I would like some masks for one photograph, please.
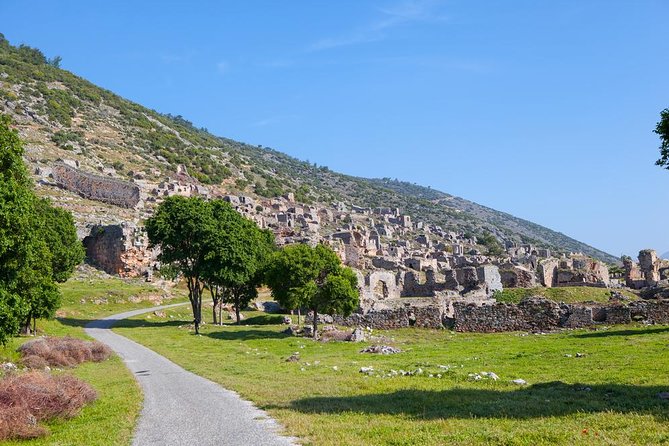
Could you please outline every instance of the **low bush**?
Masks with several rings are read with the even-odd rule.
[[[8,376],[0,381],[0,440],[13,438],[18,439],[36,438],[47,434],[48,430],[37,423],[43,421],[58,418],[69,418],[75,416],[87,404],[97,399],[97,393],[90,385],[75,377],[67,375],[60,375],[56,376],[43,372],[29,372],[24,374]]]
[[[111,350],[105,345],[96,341],[89,341],[68,337],[45,337],[26,342],[17,349],[21,355],[23,364],[27,367],[35,369],[42,369],[47,366],[64,367],[71,367],[86,361],[99,362],[108,359],[111,355]]]

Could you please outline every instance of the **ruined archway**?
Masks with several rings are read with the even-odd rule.
[[[375,285],[373,291],[374,297],[378,299],[385,299],[389,297],[389,292],[388,287],[385,281],[381,280],[378,280]]]

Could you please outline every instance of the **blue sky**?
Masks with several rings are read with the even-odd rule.
[[[650,246],[661,252],[669,250],[669,172],[654,165],[660,141],[652,131],[662,109],[669,106],[669,2],[662,0],[482,1],[396,0],[161,2],[20,1],[1,0],[2,31],[13,44],[26,43],[63,58],[63,67],[123,96],[164,113],[179,114],[221,136],[270,147],[351,175],[398,178],[436,188],[550,227],[616,255],[632,254]]]

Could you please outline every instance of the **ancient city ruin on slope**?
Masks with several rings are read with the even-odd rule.
[[[125,277],[146,277],[149,281],[158,267],[156,250],[149,247],[148,240],[140,222],[163,198],[175,195],[187,196],[222,197],[244,216],[273,231],[279,246],[293,243],[328,244],[336,251],[344,263],[357,271],[361,290],[361,305],[357,313],[338,322],[345,325],[395,328],[412,325],[435,328],[449,326],[460,331],[497,331],[587,326],[599,322],[622,322],[634,320],[665,321],[669,310],[662,306],[649,317],[643,304],[630,307],[619,301],[612,305],[561,305],[538,298],[517,305],[495,304],[495,293],[505,288],[580,286],[616,288],[621,286],[663,293],[669,277],[669,261],[660,260],[653,250],[640,251],[638,264],[628,257],[624,259],[624,272],[611,274],[606,264],[579,253],[552,253],[548,249],[508,243],[498,255],[484,254],[475,237],[444,230],[440,227],[415,220],[395,208],[366,208],[344,203],[307,205],[296,202],[293,193],[273,199],[260,199],[242,195],[230,195],[213,188],[206,188],[189,176],[185,167],[180,166],[175,176],[156,184],[138,178],[130,182],[112,178],[109,171],[106,176],[81,171],[75,161],[65,161],[47,169],[39,169],[40,184],[45,187],[59,187],[87,198],[125,208],[135,213],[135,221],[101,224],[86,218],[78,222],[90,262],[109,273]]]

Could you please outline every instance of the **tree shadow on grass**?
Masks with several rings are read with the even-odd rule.
[[[305,413],[329,413],[360,412],[368,414],[385,414],[410,416],[419,419],[476,418],[497,418],[526,419],[567,415],[577,413],[598,413],[603,412],[649,414],[661,421],[669,421],[669,401],[658,398],[657,393],[669,390],[669,386],[664,387],[609,384],[600,385],[568,384],[558,381],[538,384],[513,391],[503,391],[483,389],[457,388],[440,391],[431,391],[412,389],[402,390],[392,393],[363,395],[347,397],[313,397],[293,401],[287,407]]]
[[[255,329],[235,330],[224,330],[207,333],[203,334],[214,339],[223,340],[245,341],[249,340],[266,339],[283,339],[292,336],[281,332]]]
[[[634,329],[612,330],[603,330],[586,333],[572,335],[577,338],[594,338],[618,336],[624,336],[645,335],[666,333],[669,332],[669,327],[664,326],[662,327],[654,327],[650,328],[633,330]]]
[[[249,317],[246,319],[242,320],[240,325],[279,325],[283,323],[284,315],[266,314],[262,314],[257,316]]]
[[[61,317],[63,318],[57,318],[63,325],[75,327],[102,328],[126,328],[149,327],[156,327],[179,326],[190,323],[188,322],[173,320],[155,320],[133,319],[102,319],[98,320],[94,319],[84,319]]]

